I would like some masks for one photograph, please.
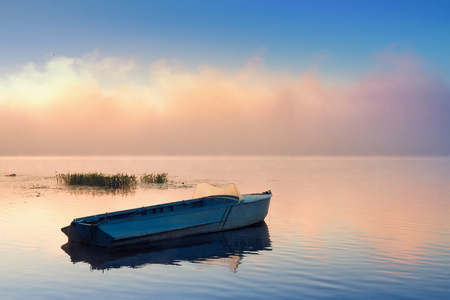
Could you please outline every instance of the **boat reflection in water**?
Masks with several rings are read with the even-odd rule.
[[[244,228],[220,232],[187,237],[132,246],[111,249],[81,244],[77,242],[69,242],[60,247],[70,256],[72,263],[85,262],[91,264],[91,269],[100,270],[105,270],[124,267],[139,268],[149,264],[158,264],[181,265],[181,262],[186,261],[199,264],[220,266],[229,268],[231,272],[237,272],[238,265],[242,263],[242,259],[247,255],[254,254],[259,251],[271,251],[271,241],[266,223],[263,221],[254,225]]]

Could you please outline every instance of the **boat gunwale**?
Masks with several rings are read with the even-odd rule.
[[[126,222],[160,218],[170,216],[193,213],[194,212],[210,210],[243,204],[270,198],[272,194],[256,193],[247,195],[249,196],[268,195],[266,197],[248,201],[240,200],[236,196],[224,195],[216,195],[168,203],[141,207],[125,210],[108,213],[104,213],[75,219],[72,221],[82,225],[90,226],[95,225],[99,226],[111,224],[117,224]],[[179,205],[187,205],[201,201],[205,199],[217,197],[225,198],[230,198],[237,201],[236,202],[228,203],[222,203],[217,205],[199,206],[189,209],[176,212],[175,211],[155,213],[148,213],[144,215],[136,214],[138,215],[133,216],[134,213],[139,213],[145,210],[150,210]],[[125,215],[122,217],[119,215]]]
[[[203,199],[219,197],[222,198],[231,198],[236,201],[236,203],[244,202],[250,202],[259,200],[248,199],[246,201],[245,196],[260,196],[267,195],[268,198],[272,197],[272,193],[270,192],[259,193],[247,194],[243,194],[244,199],[239,201],[239,198],[235,196],[229,195],[215,195],[198,198],[173,202],[157,204],[148,206],[137,207],[135,208],[117,211],[103,213],[77,218],[72,220],[77,222],[86,219],[93,218],[97,218],[105,216],[116,216],[121,214],[125,214],[135,212],[139,210],[152,208],[158,208],[172,206],[182,204],[189,204]]]

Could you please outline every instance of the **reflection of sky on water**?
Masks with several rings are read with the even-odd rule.
[[[172,297],[188,294],[195,298],[197,291],[203,292],[204,298],[211,297],[219,290],[225,294],[229,285],[242,296],[295,298],[299,294],[308,299],[341,295],[345,298],[363,298],[368,294],[388,298],[408,298],[412,295],[422,295],[426,298],[442,298],[449,293],[448,277],[450,251],[449,196],[450,160],[446,158],[336,158],[329,157],[189,158],[171,157],[167,158],[113,158],[15,159],[18,164],[0,157],[0,174],[17,173],[16,177],[0,176],[0,247],[3,271],[0,275],[0,292],[18,299],[34,296],[36,290],[51,283],[54,288],[43,289],[55,297],[63,290],[72,292],[75,297],[86,296],[80,292],[87,289],[92,294],[121,289],[123,294],[112,292],[104,296],[126,295],[129,286],[134,286],[137,297],[153,293],[163,297],[169,290]],[[190,198],[197,181],[208,181],[219,184],[237,183],[242,193],[272,190],[273,195],[264,233],[254,234],[262,238],[261,244],[251,249],[240,248],[222,233],[215,236],[190,238],[189,243],[105,253],[83,249],[69,248],[66,236],[59,230],[76,217],[145,206]],[[175,182],[185,182],[189,187],[164,188],[138,187],[131,193],[100,193],[58,186],[54,178],[55,169],[61,172],[91,172],[141,174],[145,172],[168,172]],[[103,272],[85,272],[89,270],[108,270],[114,277],[102,278]],[[252,235],[243,235],[244,246]],[[178,287],[172,287],[173,278],[177,279]],[[149,286],[149,280],[158,283]]]
[[[284,187],[274,194],[285,201],[272,201],[272,214],[281,218],[275,222],[272,217],[271,232],[280,233],[279,238],[272,234],[273,239],[281,239],[286,243],[299,243],[304,251],[298,254],[322,259],[333,265],[334,262],[353,261],[355,269],[364,264],[370,264],[373,271],[384,275],[389,274],[393,279],[406,278],[421,278],[420,266],[426,262],[435,269],[439,269],[439,260],[448,254],[449,236],[448,218],[450,210],[450,203],[446,200],[450,194],[448,160],[435,158],[402,158],[352,159],[334,160],[307,161],[299,171],[295,179],[280,183]]]

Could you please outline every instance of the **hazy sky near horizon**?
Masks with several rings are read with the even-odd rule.
[[[250,1],[16,1],[0,1],[0,155],[203,155],[207,154],[280,155],[450,155],[450,1],[389,0],[369,1]]]

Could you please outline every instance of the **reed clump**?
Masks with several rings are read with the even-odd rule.
[[[137,182],[136,176],[119,173],[115,175],[107,175],[100,173],[69,173],[67,174],[57,174],[56,177],[58,183],[63,183],[67,185],[74,186],[92,186],[108,188],[113,189],[125,189],[130,188],[136,186]]]
[[[148,174],[144,173],[140,178],[141,183],[147,184],[151,184],[158,183],[158,184],[167,183],[168,181],[168,173],[156,173]]]

